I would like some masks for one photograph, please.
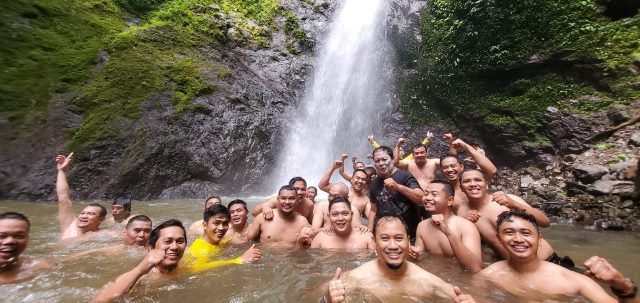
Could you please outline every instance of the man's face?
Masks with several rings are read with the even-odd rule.
[[[248,215],[247,211],[242,204],[233,204],[229,209],[230,216],[231,220],[231,224],[234,226],[243,227],[246,225],[248,219]]]
[[[373,158],[377,175],[381,177],[388,177],[392,172],[394,167],[392,157],[383,150],[379,150],[374,153]]]
[[[463,173],[460,179],[460,186],[463,191],[469,199],[478,199],[483,198],[487,191],[487,185],[482,173],[478,171],[473,170],[471,171],[467,171]]]
[[[143,247],[147,245],[149,241],[150,235],[151,229],[152,231],[152,226],[151,222],[139,221],[134,221],[123,231],[124,235],[124,240],[127,245],[143,246]]]
[[[432,214],[442,214],[452,205],[453,201],[453,197],[448,195],[447,194],[444,189],[444,185],[436,183],[430,183],[425,190],[425,194],[422,199],[423,205],[428,212]]]
[[[329,217],[331,225],[335,231],[341,233],[349,230],[352,218],[352,213],[346,203],[337,203],[332,205],[329,211]]]
[[[380,259],[391,269],[399,269],[403,266],[409,247],[409,239],[405,228],[401,221],[395,218],[383,218],[378,224],[376,231],[375,241],[377,253]]]
[[[218,244],[223,238],[229,227],[229,223],[228,219],[224,214],[220,213],[213,216],[208,219],[207,222],[203,222],[204,230],[204,236],[208,239],[210,243],[214,244]]]
[[[29,228],[26,221],[15,219],[2,219],[0,222],[0,268],[15,262],[22,252],[26,249],[29,237]]]
[[[165,256],[163,260],[159,265],[159,266],[167,268],[176,266],[182,257],[186,246],[186,240],[184,232],[179,226],[170,226],[160,230],[159,236],[154,248],[165,251]]]
[[[540,236],[534,225],[527,220],[516,217],[511,217],[511,222],[505,220],[500,226],[498,233],[499,240],[503,246],[508,252],[511,258],[522,260],[533,258],[537,258],[537,252]]]
[[[294,208],[298,200],[298,198],[295,190],[281,190],[278,195],[278,209],[282,212],[286,214],[294,212]]]
[[[426,163],[427,159],[427,152],[426,148],[422,147],[419,147],[414,149],[413,148],[412,152],[414,159],[415,163],[418,164]]]
[[[366,186],[368,181],[368,177],[367,174],[361,171],[358,171],[353,174],[351,181],[351,184],[353,189],[358,192],[362,191]]]
[[[302,201],[306,196],[306,187],[303,181],[298,181],[293,184],[294,189],[296,190],[296,194],[299,201]]]
[[[362,169],[362,171],[365,167],[364,163],[360,162],[357,162],[355,165],[355,169]]]
[[[126,218],[130,215],[130,211],[126,210],[122,205],[116,204],[114,205],[112,205],[112,213],[113,217],[116,221],[120,221]]]
[[[205,208],[206,209],[207,209],[212,206],[216,204],[221,204],[221,200],[218,198],[213,197],[215,198],[210,198],[210,199],[206,201]]]
[[[451,157],[447,157],[441,160],[441,167],[442,173],[447,179],[447,180],[451,182],[457,180],[461,171],[462,171],[462,167],[459,163],[457,159]]]
[[[311,200],[314,201],[317,195],[317,190],[314,188],[307,188],[307,193],[306,197]]]
[[[104,218],[100,216],[101,209],[96,206],[86,206],[79,214],[77,220],[77,228],[97,229],[102,222],[103,222]]]

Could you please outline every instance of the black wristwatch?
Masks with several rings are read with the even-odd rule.
[[[626,280],[632,284],[634,286],[631,292],[629,293],[623,293],[623,292],[612,287],[610,288],[614,295],[615,294],[618,298],[627,299],[636,297],[638,289],[637,285],[634,282],[627,278],[624,279]]]

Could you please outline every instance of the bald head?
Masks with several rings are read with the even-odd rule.
[[[337,182],[339,183],[334,183],[330,185],[328,195],[328,200],[330,201],[337,197],[347,197],[349,192],[347,185],[341,182]]]

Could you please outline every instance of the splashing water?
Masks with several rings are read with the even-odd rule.
[[[368,134],[381,132],[380,122],[391,113],[391,49],[384,35],[384,24],[388,2],[383,0],[349,0],[343,2],[319,53],[311,83],[306,89],[305,96],[295,122],[286,130],[285,143],[280,155],[274,178],[277,182],[274,186],[286,184],[291,177],[301,176],[307,179],[308,185],[315,185],[334,160],[344,153],[357,156],[361,161],[366,162],[366,155],[372,151],[366,139]]]

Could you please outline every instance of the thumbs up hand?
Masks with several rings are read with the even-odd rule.
[[[456,286],[454,286],[454,292],[456,296],[455,298],[455,302],[458,303],[474,303],[476,302],[471,295],[463,294],[460,288]]]
[[[338,267],[335,274],[334,278],[330,281],[328,289],[328,302],[332,303],[341,302],[345,302],[345,295],[346,291],[345,287],[341,278],[342,271],[340,267]]]

